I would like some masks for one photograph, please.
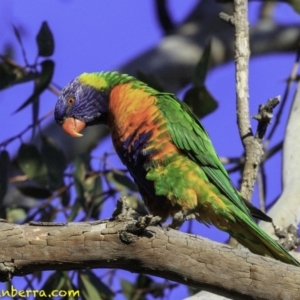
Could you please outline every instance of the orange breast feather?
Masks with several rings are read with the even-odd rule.
[[[137,137],[146,132],[151,132],[151,135],[147,144],[149,149],[155,147],[155,153],[152,159],[154,160],[170,156],[178,151],[176,146],[171,141],[166,122],[157,105],[155,96],[142,89],[138,89],[132,88],[132,83],[127,84],[122,84],[117,86],[111,91],[109,109],[110,113],[108,123],[108,125],[111,130],[113,139],[115,144],[121,144],[129,138],[133,134]],[[135,138],[128,146],[129,150],[135,140]]]

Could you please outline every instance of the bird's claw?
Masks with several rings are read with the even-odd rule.
[[[168,225],[167,229],[173,229],[178,230],[184,222],[192,219],[196,218],[195,214],[191,213],[192,214],[187,214],[181,211],[178,211],[178,212],[174,214],[172,222]]]

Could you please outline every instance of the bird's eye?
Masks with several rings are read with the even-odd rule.
[[[75,98],[71,97],[70,96],[67,100],[67,104],[70,105],[74,105],[75,102]]]

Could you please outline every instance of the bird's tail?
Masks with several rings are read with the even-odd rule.
[[[229,233],[241,244],[246,247],[252,252],[259,255],[266,255],[272,257],[285,263],[291,264],[296,266],[300,266],[300,262],[298,261],[291,255],[280,245],[258,226],[253,220],[249,218],[244,218],[236,217],[236,226],[240,226],[241,230],[235,230]]]

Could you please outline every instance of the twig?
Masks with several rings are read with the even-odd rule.
[[[274,108],[279,104],[280,100],[280,96],[279,96],[269,99],[266,105],[260,104],[258,114],[254,115],[252,118],[258,121],[257,131],[255,137],[261,142],[265,135],[266,131],[267,128],[270,123],[271,119],[273,118],[273,114],[272,113]]]
[[[236,34],[235,44],[236,84],[236,91],[237,119],[240,136],[245,150],[245,164],[243,172],[241,187],[241,193],[244,198],[250,201],[253,191],[255,182],[257,177],[258,169],[261,159],[263,153],[262,146],[256,138],[252,134],[249,112],[249,101],[248,82],[249,58],[250,54],[249,41],[248,7],[248,1],[244,0],[234,0],[234,22]]]
[[[272,149],[266,150],[268,151],[264,153],[263,161],[265,161],[272,157],[280,151],[282,150],[283,145],[283,141],[280,141],[280,142],[271,148]]]
[[[219,15],[220,18],[224,21],[228,23],[229,25],[234,26],[234,17],[227,14],[223,12],[222,11]]]
[[[4,141],[0,143],[0,148],[1,146],[5,147],[16,139],[20,139],[24,134],[34,126],[33,124],[30,124],[23,130],[18,134],[12,137],[11,137]],[[37,121],[37,124],[39,124],[45,120],[46,119],[53,115],[53,110],[51,110],[42,117]]]

